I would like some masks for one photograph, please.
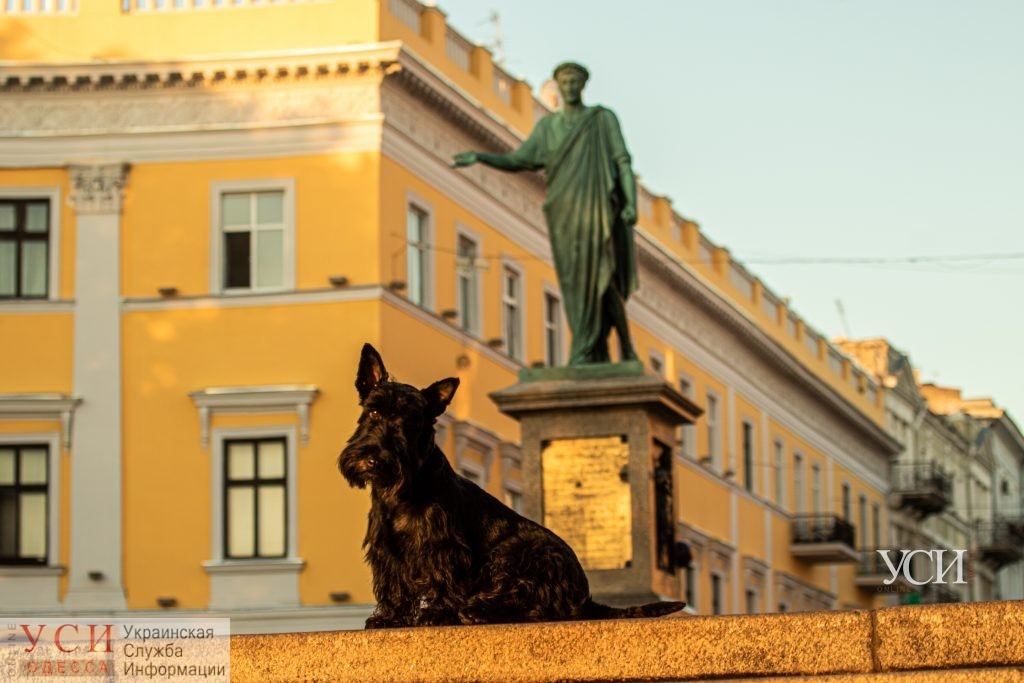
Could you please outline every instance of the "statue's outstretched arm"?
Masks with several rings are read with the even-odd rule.
[[[453,167],[458,168],[480,163],[507,172],[516,172],[526,170],[531,170],[531,166],[512,154],[496,154],[483,152],[467,151],[456,154],[453,159]]]

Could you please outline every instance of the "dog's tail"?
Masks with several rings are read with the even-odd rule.
[[[591,620],[658,617],[681,610],[686,606],[686,602],[668,601],[663,601],[622,608],[614,607],[595,602],[592,598],[588,598],[587,602],[582,606],[580,619]]]

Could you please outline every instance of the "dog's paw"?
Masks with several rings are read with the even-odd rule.
[[[458,617],[461,624],[466,625],[479,625],[491,623],[485,614],[481,610],[470,607],[459,609]]]
[[[364,628],[368,630],[373,629],[396,628],[408,625],[403,620],[395,618],[393,615],[376,614],[376,613],[367,618]]]
[[[419,612],[416,617],[415,626],[434,626],[457,625],[462,623],[456,614],[450,610],[436,609],[426,609]]]

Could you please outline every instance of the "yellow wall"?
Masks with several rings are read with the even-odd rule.
[[[310,412],[310,442],[298,451],[299,555],[308,562],[300,577],[300,594],[304,604],[327,604],[330,591],[348,590],[356,602],[370,602],[369,575],[360,552],[368,500],[366,492],[350,489],[336,469],[336,459],[355,424],[359,412],[353,383],[360,349],[365,340],[379,345],[380,305],[371,301],[293,306],[149,311],[129,314],[124,317],[124,469],[125,577],[130,608],[152,608],[158,595],[174,594],[183,608],[204,608],[209,600],[208,581],[200,563],[211,558],[210,499],[211,453],[201,448],[198,412],[187,393],[206,387],[311,384],[321,388]],[[294,425],[293,413],[256,418],[256,424]],[[237,420],[218,420],[213,427],[238,424]]]
[[[177,163],[140,164],[132,168],[129,179],[131,191],[124,208],[122,237],[123,291],[127,297],[155,297],[160,287],[175,286],[183,296],[210,294],[210,261],[213,182],[276,179],[295,179],[295,213],[296,289],[320,289],[329,287],[328,277],[345,274],[352,285],[379,284],[377,189],[379,156],[375,151],[285,158]]]
[[[78,10],[75,14],[44,16],[6,16],[0,11],[0,60],[63,62],[78,62],[101,59],[173,59],[185,56],[227,54],[335,46],[358,42],[375,42],[377,38],[377,3],[352,0],[300,3],[278,6],[233,7],[121,13],[121,1],[77,0]]]

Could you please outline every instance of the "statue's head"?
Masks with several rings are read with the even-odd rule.
[[[564,102],[572,105],[579,104],[581,100],[581,95],[589,76],[589,71],[583,66],[574,62],[564,62],[555,67],[553,74]]]

